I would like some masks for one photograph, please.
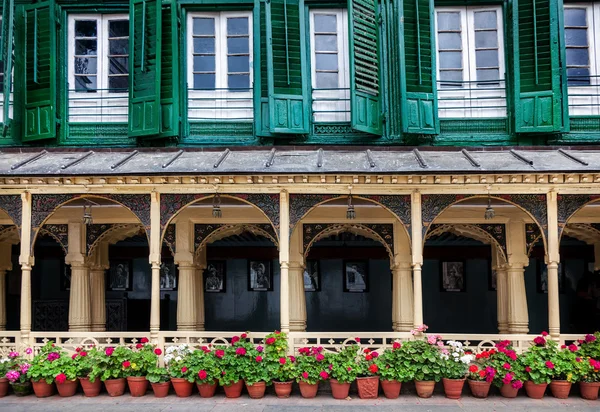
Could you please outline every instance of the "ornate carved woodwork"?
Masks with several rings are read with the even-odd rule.
[[[308,251],[314,242],[325,237],[335,233],[348,232],[359,232],[363,231],[368,233],[368,237],[378,240],[387,250],[392,258],[394,254],[394,239],[393,224],[364,224],[360,223],[354,224],[327,223],[325,224],[302,224],[303,234],[303,252],[306,257]]]
[[[69,254],[68,253],[68,224],[45,224],[39,231],[39,235],[46,235],[51,237],[57,241],[61,247],[65,255]]]
[[[0,198],[0,209],[6,212],[16,226],[20,228],[22,223],[22,203],[20,195],[2,195]]]

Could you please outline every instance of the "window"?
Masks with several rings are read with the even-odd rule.
[[[0,122],[1,124],[4,120],[4,113],[3,109],[4,105],[3,93],[4,79],[4,61],[0,62]],[[0,17],[0,43],[2,42],[3,22],[3,20],[1,16]]]
[[[348,43],[348,17],[346,9],[318,9],[310,11],[310,36],[313,121],[318,122],[350,122],[350,105]]]
[[[190,13],[188,17],[188,38],[187,45],[188,67],[188,118],[192,121],[205,121],[219,119],[242,121],[251,121],[253,117],[252,81],[252,23],[251,12],[222,12],[218,13]]]
[[[440,117],[506,117],[506,99],[502,20],[502,9],[498,5],[489,7],[436,7],[436,28],[438,83],[438,104]]]
[[[69,122],[127,122],[128,103],[129,63],[129,21],[127,15],[70,15],[68,22],[68,57],[69,61],[68,68],[69,83],[68,87],[69,99]]]

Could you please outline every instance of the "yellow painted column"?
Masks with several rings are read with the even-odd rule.
[[[289,193],[283,190],[280,194],[280,225],[279,248],[280,276],[280,317],[281,331],[287,333],[290,329],[290,307],[289,302],[290,298],[289,283],[289,254],[290,244],[289,240],[290,236],[289,232],[290,228],[289,209]]]
[[[506,266],[502,260],[498,247],[494,245],[491,245],[492,249],[492,271],[495,271],[496,275],[496,286],[497,310],[498,332],[502,334],[508,333],[508,324],[507,311],[508,313],[507,275]]]
[[[65,262],[71,266],[71,278],[68,321],[69,323],[69,331],[91,331],[91,325],[90,283],[89,274],[89,269],[85,257],[85,225],[81,222],[72,221],[68,223],[68,234],[69,238],[68,251]]]
[[[151,199],[150,213],[151,221],[150,252],[149,260],[151,265],[152,276],[151,281],[151,300],[150,323],[150,334],[153,341],[157,341],[160,328],[160,276],[161,254],[161,244],[160,240],[161,236],[160,219],[160,194],[156,192],[151,192]]]
[[[411,222],[412,244],[412,257],[413,279],[413,326],[418,327],[424,323],[423,314],[422,289],[422,279],[421,275],[423,262],[422,215],[421,193],[417,192],[413,192],[411,196]]]
[[[31,271],[34,264],[34,258],[31,252],[31,224],[32,202],[31,193],[25,192],[21,194],[22,204],[22,211],[21,234],[20,239],[21,241],[19,262],[21,266],[21,293],[20,316],[20,321],[21,343],[24,345],[29,345],[29,341],[31,329]]]
[[[304,265],[300,262],[290,262],[289,267],[290,300],[290,331],[306,331],[306,303],[304,285]]]
[[[413,297],[412,271],[410,262],[400,262],[392,268],[393,299],[392,303],[393,317],[393,331],[409,331],[414,328],[413,321],[413,312],[414,308]]]
[[[6,272],[12,269],[12,261],[11,257],[12,253],[12,244],[8,243],[0,243],[0,331],[6,330],[6,284]]]
[[[198,252],[196,259],[196,280],[195,284],[196,296],[196,331],[205,331],[205,310],[204,287],[204,272],[207,267],[206,247],[202,250]]]
[[[552,191],[547,194],[548,237],[547,242],[548,248],[546,261],[547,265],[548,285],[548,306],[549,332],[552,337],[557,338],[560,334],[560,314],[559,291],[558,268],[560,260],[559,251],[558,221],[557,198],[557,193]]]
[[[528,333],[529,329],[529,323],[527,297],[524,276],[525,268],[529,263],[529,258],[526,253],[525,226],[525,222],[519,220],[511,219],[507,225],[507,240],[508,262],[506,267],[507,275],[507,320],[509,333]]]
[[[91,330],[97,332],[102,332],[106,331],[106,312],[105,289],[105,271],[109,269],[108,252],[108,242],[102,242],[97,246],[93,256],[90,257],[90,263],[89,267],[90,279],[91,313]]]
[[[192,331],[196,329],[197,325],[197,312],[196,305],[197,293],[196,286],[197,268],[194,259],[193,247],[194,225],[190,220],[183,220],[176,223],[176,245],[175,262],[178,266],[179,274],[179,280],[177,300],[177,330],[182,331]]]

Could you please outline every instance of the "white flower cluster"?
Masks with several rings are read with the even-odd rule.
[[[451,356],[455,362],[461,362],[464,364],[469,364],[474,360],[474,356],[470,354],[465,354],[463,348],[463,343],[456,341],[446,341],[447,344],[450,350],[445,350],[441,353],[440,357],[445,360],[449,360]]]
[[[2,363],[2,364],[10,361],[10,359],[8,358],[2,358],[1,360],[0,358],[0,363]]]
[[[170,361],[174,360],[177,362],[181,361],[187,355],[192,353],[192,349],[186,344],[182,344],[178,346],[168,346],[165,351],[164,361],[167,365]]]

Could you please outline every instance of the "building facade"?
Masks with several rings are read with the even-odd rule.
[[[551,0],[471,1],[433,0],[319,2],[307,0],[41,0],[3,0],[1,21],[0,252],[0,331],[2,351],[53,339],[65,344],[126,342],[147,335],[162,345],[218,339],[251,329],[257,339],[276,328],[288,332],[293,349],[308,342],[334,346],[356,336],[384,347],[393,339],[410,337],[410,329],[425,323],[434,332],[465,341],[475,349],[507,336],[521,347],[543,329],[564,342],[600,328],[600,155],[597,146],[600,124],[596,17],[600,20],[600,3]]]

